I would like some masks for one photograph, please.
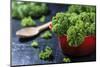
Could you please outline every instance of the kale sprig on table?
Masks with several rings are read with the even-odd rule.
[[[43,60],[45,60],[50,59],[53,53],[52,48],[51,48],[48,46],[46,46],[45,50],[41,51],[39,55],[39,58]]]
[[[21,20],[21,26],[23,27],[36,26],[36,22],[29,16],[30,17],[26,17]]]
[[[71,46],[78,46],[84,41],[84,37],[90,35],[95,35],[95,23],[96,19],[95,21],[96,13],[95,14],[96,10],[95,12],[95,6],[78,5],[73,5],[69,6],[69,7],[67,12],[60,12],[56,14],[57,15],[53,17],[52,20],[52,31],[54,32],[59,36],[63,35],[67,36],[68,42],[70,47]]]

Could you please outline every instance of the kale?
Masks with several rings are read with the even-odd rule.
[[[45,50],[41,51],[39,55],[39,58],[43,60],[45,60],[49,59],[52,55],[53,52],[51,48],[47,46],[46,46]]]
[[[44,15],[46,15],[47,14],[49,9],[48,8],[46,4],[44,3],[39,3],[25,2],[20,2],[20,3],[16,1],[12,1],[12,17],[13,17],[21,19],[28,16],[34,17],[38,17]]]
[[[31,44],[31,46],[37,48],[39,45],[37,41],[33,40]]]
[[[52,37],[52,35],[50,31],[47,31],[43,33],[40,37],[45,38],[43,39],[48,39]]]
[[[44,23],[46,19],[46,16],[43,16],[40,18],[40,22]]]
[[[76,25],[74,26],[70,26],[68,30],[67,31],[66,35],[68,36],[68,40],[69,46],[73,46],[77,47],[78,46],[84,41],[84,37],[85,33],[82,31],[84,31],[84,27],[82,26],[84,26],[82,21],[77,21]]]
[[[71,62],[70,58],[66,57],[64,59],[63,57],[63,62],[67,63]]]
[[[96,22],[95,21],[95,17],[96,17],[94,12],[84,12],[80,13],[79,17],[82,21],[92,23]]]
[[[21,22],[21,26],[25,27],[30,26],[35,26],[36,24],[37,23],[33,20],[32,19],[31,17],[26,17],[22,19]]]
[[[69,19],[68,21],[69,14],[61,13],[57,13],[56,16],[53,17],[52,22],[52,27],[53,25],[52,31],[58,33],[56,34],[61,35],[62,33],[62,35],[66,33],[67,28],[68,30],[69,23]],[[66,29],[66,30],[65,31],[65,29]]]
[[[58,36],[62,35],[66,35],[68,40],[69,46],[77,46],[82,45],[80,44],[84,41],[84,37],[90,35],[95,35],[95,26],[96,20],[95,16],[96,18],[95,7],[93,6],[79,5],[73,5],[69,6],[69,7],[67,12],[58,12],[52,19],[52,31],[56,33]]]
[[[85,32],[86,35],[93,35],[94,34],[95,36],[96,32],[95,34],[96,30],[95,23],[91,23],[90,25],[90,23],[86,23],[85,26],[86,29]]]
[[[73,13],[73,12],[78,14],[82,12],[82,6],[80,5],[73,5],[69,6],[69,7],[67,12],[72,13]]]
[[[74,13],[80,14],[82,12],[96,12],[96,10],[95,6],[83,5],[73,5],[69,6],[69,7],[67,12],[71,13],[75,12]]]

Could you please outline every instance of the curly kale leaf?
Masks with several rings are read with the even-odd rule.
[[[79,16],[75,13],[70,13],[70,16],[68,18],[70,23],[70,27],[72,25],[75,25],[77,20],[79,20]]]
[[[85,12],[81,12],[83,13],[80,13],[79,17],[82,21],[86,22],[90,22],[90,20],[89,13]]]
[[[94,23],[93,23],[90,25],[89,32],[92,36],[94,34],[95,36],[96,32],[95,34],[96,30],[96,26],[95,28],[96,24]]]
[[[95,35],[96,30],[95,23],[89,24],[91,23],[86,23],[85,26],[85,34],[88,35]]]
[[[63,60],[63,62],[67,63],[71,62],[71,59],[67,57],[64,57]]]
[[[69,21],[68,18],[69,14],[61,13],[57,13],[55,17],[54,16],[52,20],[52,24],[53,26],[52,31],[58,34],[59,35],[65,34],[67,29],[69,28],[67,27],[71,25],[69,25]]]
[[[81,5],[82,7],[83,12],[94,12],[95,14],[96,10],[96,7],[94,6],[85,5]]]
[[[96,16],[94,12],[83,12],[79,14],[79,18],[84,22],[95,23],[96,18],[95,20],[95,18]]]
[[[96,13],[92,12],[89,13],[90,21],[91,23],[95,23],[96,21]]]
[[[75,26],[70,26],[69,29],[68,28],[66,35],[67,33],[68,39],[69,46],[79,46],[84,40],[84,34],[85,36],[84,29],[84,25],[82,21],[78,21]]]
[[[67,13],[68,12],[73,13],[73,12],[78,14],[82,12],[82,6],[80,5],[73,5],[69,6]]]
[[[31,17],[26,17],[22,19],[21,22],[21,26],[25,27],[30,26],[35,26],[36,24],[37,23],[33,20],[32,19]]]
[[[42,16],[39,21],[43,23],[45,22],[46,18],[46,16]]]
[[[37,41],[33,40],[31,44],[31,46],[37,48],[39,45]]]
[[[47,46],[46,46],[45,50],[40,52],[39,57],[40,59],[45,60],[49,59],[52,55],[53,52],[51,48]]]
[[[45,39],[50,39],[52,37],[52,33],[49,31],[44,32],[41,36],[41,37]]]

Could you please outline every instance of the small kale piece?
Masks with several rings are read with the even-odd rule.
[[[52,35],[50,31],[47,31],[43,33],[40,37],[45,38],[43,39],[48,39],[52,37]]]
[[[51,48],[47,46],[44,51],[41,51],[39,55],[39,58],[43,60],[45,60],[49,59],[52,55],[52,49]]]
[[[44,23],[46,18],[47,17],[43,16],[40,18],[40,22]]]
[[[65,58],[67,57],[63,58],[63,62],[67,63],[71,62],[70,58]]]
[[[31,46],[37,48],[39,46],[38,42],[33,40],[31,44]]]
[[[25,27],[30,26],[35,26],[36,24],[37,23],[33,20],[32,19],[31,17],[27,17],[23,18],[21,22],[21,26]]]

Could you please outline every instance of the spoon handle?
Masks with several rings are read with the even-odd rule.
[[[45,24],[37,27],[38,30],[41,31],[49,27],[49,25],[53,22],[49,21],[51,22],[48,22]]]

